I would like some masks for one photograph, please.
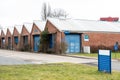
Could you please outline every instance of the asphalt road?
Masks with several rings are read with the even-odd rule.
[[[55,63],[59,63],[63,62],[76,63],[86,64],[94,66],[97,66],[97,59],[84,57],[76,57],[78,58],[74,57],[70,57],[64,56],[54,55],[48,54],[38,53],[22,52],[15,51],[5,50],[0,49],[0,65],[15,65],[30,64],[40,64]],[[120,61],[116,60],[112,60],[112,70],[115,70],[120,71]]]
[[[40,53],[36,53],[22,52],[15,51],[3,50],[0,49],[0,65],[13,65],[17,64],[15,65],[20,64],[38,64],[53,63],[67,62],[72,63],[86,63],[97,62],[97,60],[93,59],[79,58],[70,57],[64,56],[53,55]]]

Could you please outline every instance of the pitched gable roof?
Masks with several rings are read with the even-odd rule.
[[[10,27],[8,28],[12,36],[14,29],[14,27]]]
[[[33,23],[25,23],[23,24],[30,34],[31,32]]]
[[[43,31],[45,27],[46,21],[34,20],[33,23],[42,31]]]
[[[4,27],[2,30],[5,35],[6,35],[7,31],[7,27]]]
[[[15,27],[19,33],[20,34],[21,34],[23,25],[15,25]]]

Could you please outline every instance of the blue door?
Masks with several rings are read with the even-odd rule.
[[[53,48],[54,47],[55,35],[56,34],[50,34],[49,37],[49,41],[50,39],[49,44],[49,48]]]
[[[33,35],[34,41],[34,52],[38,52],[40,43],[40,36],[39,35],[35,35],[34,37]]]
[[[14,42],[17,46],[18,42],[18,36],[14,37]]]
[[[68,48],[66,52],[69,53],[79,53],[80,51],[80,35],[78,34],[66,34],[65,37],[65,39],[68,45]]]

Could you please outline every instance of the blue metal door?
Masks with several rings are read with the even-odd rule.
[[[40,43],[40,36],[39,35],[35,35],[34,37],[33,35],[34,41],[34,51],[37,52],[38,52]]]
[[[50,39],[49,44],[49,48],[53,48],[54,47],[55,35],[56,34],[50,34],[49,37],[49,41]]]
[[[65,39],[68,45],[68,48],[66,52],[69,53],[79,53],[80,51],[80,35],[78,34],[67,34],[65,37]]]
[[[14,38],[14,43],[17,45],[19,41],[18,40],[18,36],[17,36],[15,37]]]

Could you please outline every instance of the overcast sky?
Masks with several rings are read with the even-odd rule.
[[[120,17],[120,0],[0,0],[0,25],[4,27],[4,26],[8,26],[21,25],[25,22],[33,22],[33,20],[40,20],[41,15],[41,11],[42,3],[45,2],[49,3],[53,9],[56,8],[61,8],[65,10],[69,15],[69,16],[73,18],[84,19],[95,20],[99,20],[100,17],[110,17],[108,16],[115,17]]]

